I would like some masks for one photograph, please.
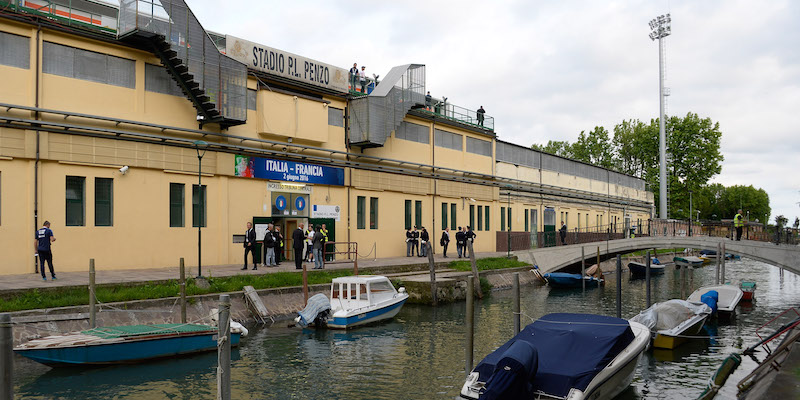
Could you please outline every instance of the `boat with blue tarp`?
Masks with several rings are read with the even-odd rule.
[[[568,399],[572,400],[591,399],[612,399],[627,388],[633,379],[639,359],[648,346],[650,339],[650,330],[642,324],[618,318],[588,314],[553,313],[542,317],[526,327],[513,338],[485,357],[469,374],[460,392],[461,397],[467,399]]]

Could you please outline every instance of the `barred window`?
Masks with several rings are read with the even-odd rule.
[[[26,69],[30,69],[30,38],[28,37],[11,34],[3,32],[0,32],[0,65],[4,65]]]
[[[441,147],[455,150],[462,151],[463,147],[462,135],[457,134],[437,129],[435,131],[435,144],[437,147]]]
[[[344,127],[344,117],[343,110],[338,108],[332,107],[328,107],[328,125],[340,127]]]
[[[427,126],[406,122],[404,121],[396,131],[395,136],[396,138],[424,144],[429,144],[430,140],[429,133],[429,129]]]
[[[43,72],[51,74],[129,88],[135,88],[135,62],[132,60],[61,45],[49,42],[43,42]]]
[[[177,96],[183,96],[182,91],[176,82],[169,75],[165,67],[146,63],[145,66],[145,90],[152,92]]]
[[[490,157],[492,156],[492,146],[491,142],[470,137],[467,137],[466,141],[467,147],[467,152]]]
[[[253,111],[257,110],[257,90],[249,89],[247,89],[247,109],[249,110],[253,110]]]

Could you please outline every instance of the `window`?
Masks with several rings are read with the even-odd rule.
[[[490,206],[486,206],[484,207],[485,215],[485,223],[484,230],[489,231],[490,229]]]
[[[342,109],[337,108],[328,106],[328,125],[333,126],[340,127],[344,127],[344,114]]]
[[[447,215],[448,209],[448,204],[443,202],[442,205],[442,211],[441,209],[442,217],[442,230],[446,229],[448,226],[448,219]]]
[[[49,42],[43,42],[43,72],[51,74],[129,88],[135,88],[135,62],[131,60],[57,44]]]
[[[483,206],[478,205],[480,206],[477,206],[477,230],[479,231],[483,230],[483,215],[482,217],[483,210]]]
[[[207,205],[206,199],[207,189],[206,185],[203,185],[198,191],[198,185],[193,185],[193,211],[192,215],[193,219],[193,227],[206,227],[207,225],[206,217]]]
[[[451,229],[453,230],[457,229],[457,208],[456,203],[451,203],[450,208],[451,206],[451,217],[450,215],[451,221]]]
[[[430,139],[429,134],[429,129],[427,126],[406,122],[404,120],[395,132],[395,138],[425,144],[429,144]]]
[[[470,205],[469,208],[469,225],[471,228],[475,228],[474,221],[475,223],[475,207],[474,205]]]
[[[500,230],[503,231],[505,231],[505,207],[501,207],[501,211],[500,215],[501,219],[501,226]]]
[[[85,207],[84,203],[85,193],[85,177],[67,176],[66,179],[66,226],[85,226]]]
[[[455,150],[462,151],[463,145],[462,135],[457,134],[437,129],[435,131],[435,144],[437,147],[441,147]]]
[[[415,201],[415,225],[418,229],[422,227],[422,201]]]
[[[528,211],[526,208],[524,211],[524,222],[525,220],[524,227],[523,231],[528,231],[529,225],[529,218]]]
[[[178,183],[170,183],[169,203],[170,223],[170,227],[185,227],[185,213],[184,209],[185,205],[185,185]]]
[[[171,78],[166,69],[166,68],[160,65],[156,65],[145,63],[145,90],[151,92],[171,95],[176,96],[184,96],[182,90],[175,81]]]
[[[538,230],[538,210],[534,209],[530,209],[531,221],[531,231],[533,232],[537,232]]]
[[[3,32],[0,32],[0,65],[5,65],[19,68],[28,69],[30,68],[30,53],[29,49],[30,45],[30,37],[20,36]]]
[[[581,227],[581,213],[578,213],[577,226],[578,229],[582,228]]]
[[[250,110],[256,111],[257,109],[257,90],[249,89],[247,89],[247,99],[246,97],[247,105],[247,109]]]
[[[113,179],[109,178],[95,178],[95,226],[113,226]]]
[[[378,229],[378,198],[374,197],[370,197],[370,229]]]
[[[357,229],[365,229],[366,227],[365,218],[365,214],[366,198],[363,196],[357,196]]]
[[[589,227],[589,215],[587,212],[585,215],[585,225],[588,230]]]
[[[511,207],[508,207],[507,211],[508,213],[507,219],[508,225],[508,230],[511,231],[512,229],[512,211]]]
[[[466,145],[467,152],[480,155],[491,157],[492,155],[492,146],[491,142],[470,137],[466,137]]]
[[[410,200],[405,200],[405,225],[406,229],[411,229],[412,225],[412,201]]]

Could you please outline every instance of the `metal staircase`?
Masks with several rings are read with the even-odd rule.
[[[387,75],[369,95],[350,100],[349,141],[351,145],[366,148],[383,146],[392,131],[396,130],[406,115],[412,108],[423,107],[425,103],[425,66],[418,64],[408,64],[392,68]]]
[[[118,37],[122,40],[148,45],[159,58],[167,70],[197,111],[199,124],[215,123],[224,128],[245,123],[247,114],[246,91],[247,69],[245,65],[220,53],[212,40],[183,0],[121,0],[120,4]]]

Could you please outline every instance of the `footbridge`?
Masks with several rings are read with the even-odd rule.
[[[800,274],[800,245],[780,244],[749,240],[735,241],[723,238],[702,236],[669,236],[665,237],[651,236],[603,241],[517,251],[512,253],[521,261],[528,262],[539,267],[542,273],[559,271],[574,272],[579,272],[581,263],[581,251],[583,247],[587,266],[596,263],[598,248],[601,262],[615,257],[619,254],[624,254],[641,250],[654,249],[681,248],[708,249],[716,250],[718,244],[725,243],[725,253],[731,253],[766,263]]]

